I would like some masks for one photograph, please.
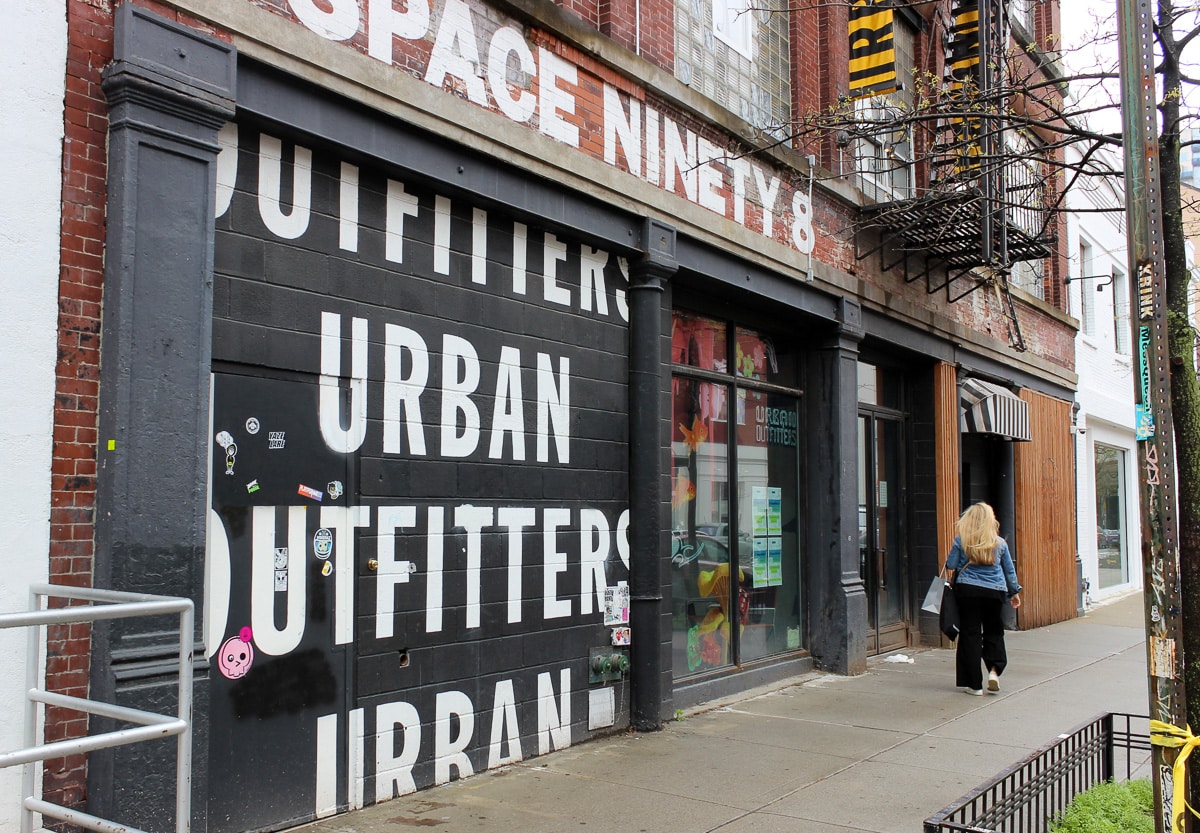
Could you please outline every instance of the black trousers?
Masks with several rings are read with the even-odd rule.
[[[1004,592],[956,582],[954,590],[959,610],[961,632],[957,641],[956,664],[956,686],[965,687],[978,690],[983,688],[984,667],[1002,675],[1007,663],[1001,607],[1007,601]]]

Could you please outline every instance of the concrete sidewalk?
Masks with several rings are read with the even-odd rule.
[[[1142,597],[1139,593],[1093,609],[1082,618],[1031,631],[1008,634],[1009,667],[997,696],[972,697],[954,687],[954,650],[930,649],[873,661],[866,674],[855,677],[813,675],[693,710],[658,733],[616,735],[306,826],[306,833],[378,833],[418,827],[465,833],[562,833],[573,830],[639,833],[878,831],[885,833],[920,833],[925,818],[1061,733],[1103,711],[1148,712]]]

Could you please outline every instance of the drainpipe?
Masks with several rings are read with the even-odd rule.
[[[630,525],[631,657],[631,725],[637,731],[655,731],[662,727],[663,677],[671,671],[662,667],[663,582],[662,517],[663,451],[661,440],[663,389],[662,364],[662,303],[665,284],[678,269],[675,228],[648,217],[642,229],[642,256],[631,264],[629,301],[630,353],[629,363]]]

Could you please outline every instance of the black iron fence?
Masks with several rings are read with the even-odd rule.
[[[1127,780],[1136,775],[1147,776],[1150,755],[1149,726],[1147,717],[1118,713],[1104,713],[1037,750],[1021,762],[1005,770],[925,821],[924,833],[955,831],[975,833],[1044,833],[1051,819],[1065,808],[1076,795],[1108,780]]]

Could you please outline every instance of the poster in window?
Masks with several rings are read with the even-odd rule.
[[[766,486],[753,486],[752,491],[752,509],[753,537],[768,535],[768,491]]]
[[[767,540],[768,562],[768,580],[767,584],[770,586],[778,586],[782,585],[782,539],[779,537],[771,537]]]

